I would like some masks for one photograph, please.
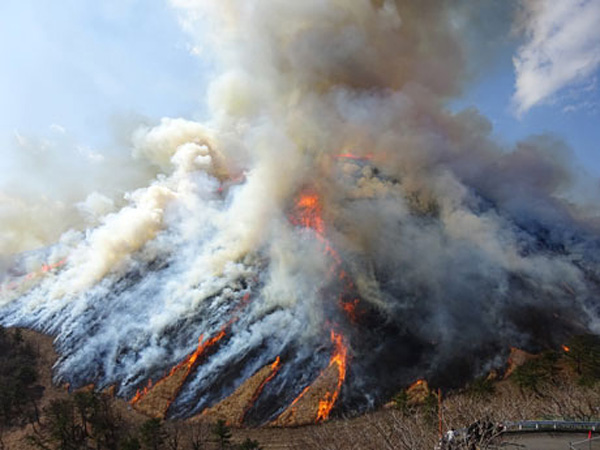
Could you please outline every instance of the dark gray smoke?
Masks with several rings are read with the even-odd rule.
[[[281,356],[282,368],[255,405],[253,422],[261,423],[278,415],[326,366],[331,353],[330,330],[342,333],[349,348],[349,371],[338,407],[353,412],[379,403],[404,384],[424,376],[439,386],[454,386],[501,363],[511,345],[534,351],[561,344],[571,333],[597,329],[599,213],[574,201],[578,173],[569,164],[570,152],[559,139],[537,135],[507,150],[493,140],[491,124],[474,109],[454,113],[444,106],[472,75],[493,27],[469,26],[471,19],[498,16],[482,7],[474,12],[461,2],[308,0],[303,2],[234,0],[218,2],[176,1],[184,26],[203,43],[209,42],[221,71],[209,88],[210,120],[202,124],[181,119],[164,119],[157,127],[140,129],[134,137],[134,155],[160,173],[147,186],[127,194],[124,207],[99,217],[98,225],[83,231],[66,231],[55,245],[19,256],[0,292],[1,324],[33,327],[54,335],[60,356],[55,377],[76,386],[93,382],[100,388],[115,384],[120,395],[129,398],[150,378],[158,379],[195,349],[199,336],[209,337],[226,328],[227,334],[190,376],[169,412],[184,417],[198,412],[227,395],[260,368]],[[313,209],[301,207],[302,197],[314,199]]]

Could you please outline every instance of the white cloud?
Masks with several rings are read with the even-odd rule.
[[[50,126],[50,130],[57,133],[62,134],[66,134],[66,128],[61,125],[57,124],[51,124]]]
[[[77,149],[80,155],[84,156],[89,162],[96,163],[100,163],[104,161],[105,157],[100,153],[96,152],[89,148],[85,146],[78,146]]]
[[[548,99],[565,87],[587,80],[600,67],[600,0],[523,0],[522,28],[526,37],[526,42],[519,49],[513,59],[516,77],[515,92],[513,98],[518,114],[523,114],[536,105]]]

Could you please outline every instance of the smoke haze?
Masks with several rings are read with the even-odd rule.
[[[574,201],[579,174],[570,164],[571,152],[563,142],[553,136],[533,136],[508,149],[493,140],[491,123],[474,108],[455,113],[445,107],[486,60],[485,44],[501,24],[469,26],[499,16],[483,6],[474,10],[462,2],[382,0],[229,1],[171,0],[192,40],[207,46],[220,71],[208,88],[209,119],[203,123],[165,117],[157,126],[138,128],[132,138],[131,172],[122,164],[107,165],[107,193],[93,191],[86,198],[26,207],[3,197],[0,250],[6,259],[6,277],[0,293],[1,324],[32,327],[54,335],[60,356],[54,376],[75,386],[94,382],[100,388],[115,384],[120,395],[130,398],[150,378],[159,378],[196,348],[199,336],[210,337],[227,328],[227,336],[211,356],[192,373],[169,410],[172,415],[189,416],[225,397],[257,370],[281,356],[282,368],[265,391],[255,407],[257,423],[277,417],[328,363],[331,328],[343,333],[349,350],[349,375],[342,390],[341,408],[358,411],[378,403],[405,384],[423,376],[442,386],[454,386],[501,363],[511,345],[535,350],[560,344],[570,333],[597,329],[599,210],[589,207],[590,193],[584,206]],[[131,176],[120,185],[130,189],[122,199],[108,182],[123,169]],[[355,315],[347,314],[349,304],[357,304]],[[508,5],[499,17],[511,16]]]

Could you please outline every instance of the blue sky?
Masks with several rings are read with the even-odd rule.
[[[476,82],[467,89],[463,96],[452,103],[452,109],[459,109],[472,106],[478,108],[480,112],[490,120],[494,128],[494,133],[499,140],[510,145],[533,134],[551,133],[563,139],[573,151],[575,164],[585,169],[597,178],[600,177],[600,98],[594,75],[582,83],[577,83],[520,116],[515,113],[515,108],[511,100],[514,91],[515,77],[512,65],[512,55],[506,52]]]
[[[16,146],[16,135],[38,139],[54,139],[59,134],[67,134],[69,143],[101,150],[117,145],[118,124],[143,117],[153,120],[165,116],[192,116],[201,102],[207,72],[200,59],[191,55],[172,9],[161,0],[105,0],[101,1],[61,0],[57,2],[43,2],[38,0],[0,1],[0,56],[2,63],[0,75],[0,144],[5,154]]]
[[[0,99],[0,150],[5,157],[19,150],[18,139],[52,140],[60,137],[66,147],[84,146],[95,151],[114,151],[125,143],[119,141],[120,128],[143,118],[153,122],[164,116],[194,118],[201,114],[204,94],[210,71],[205,60],[190,53],[187,37],[178,24],[175,13],[165,0],[61,0],[57,2],[44,2],[37,0],[9,0],[0,3]],[[570,78],[557,70],[542,73],[541,69],[567,67],[561,55],[578,53],[562,43],[574,41],[554,32],[562,19],[541,11],[531,11],[525,41],[516,41],[499,53],[495,63],[451,107],[456,108],[475,106],[492,121],[497,136],[509,144],[530,134],[552,132],[563,137],[573,149],[579,164],[600,177],[600,157],[597,144],[600,139],[600,98],[597,87],[598,61],[587,59],[586,72],[572,61],[580,76]],[[597,54],[597,41],[580,39],[579,44],[590,55]],[[10,156],[0,159],[0,172],[10,169]],[[555,61],[537,60],[539,54],[559,55]],[[563,14],[570,22],[576,22],[572,9]],[[519,74],[512,62],[517,55],[521,63]],[[582,17],[594,17],[595,10],[580,12]]]

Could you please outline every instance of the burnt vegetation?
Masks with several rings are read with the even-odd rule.
[[[258,450],[262,448],[257,440],[246,438],[232,438],[232,430],[224,420],[214,424],[202,422],[164,421],[156,418],[142,419],[124,406],[122,401],[105,392],[96,392],[91,386],[69,394],[61,388],[50,386],[51,394],[45,397],[45,389],[42,383],[40,349],[18,329],[7,329],[0,327],[0,450],[199,450]]]
[[[588,334],[571,337],[561,348],[530,355],[511,370],[498,370],[474,379],[459,389],[441,391],[430,387],[422,379],[406,390],[400,390],[382,410],[350,419],[338,418],[317,426],[293,428],[233,428],[223,418],[212,422],[197,419],[179,421],[143,418],[124,406],[123,402],[108,394],[88,389],[68,394],[61,389],[50,388],[63,394],[46,397],[40,379],[39,351],[20,331],[0,329],[2,389],[2,431],[0,449],[80,450],[250,450],[275,448],[302,449],[374,449],[430,450],[441,442],[444,449],[496,448],[503,441],[510,441],[510,435],[502,435],[499,424],[522,420],[600,420],[600,337]],[[451,446],[439,439],[441,429],[446,440],[450,429],[455,437]],[[21,430],[19,440],[10,435]]]

